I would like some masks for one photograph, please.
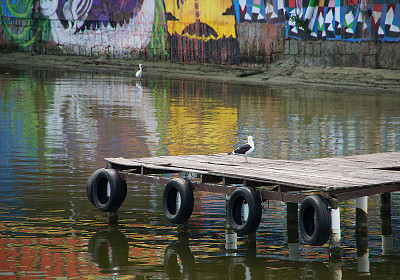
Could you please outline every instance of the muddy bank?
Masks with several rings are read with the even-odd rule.
[[[17,52],[10,53],[2,52],[0,56],[0,67],[14,67],[32,69],[54,69],[68,71],[82,71],[115,74],[133,77],[138,68],[139,63],[143,63],[143,77],[150,76],[158,76],[174,78],[201,79],[233,83],[239,83],[273,87],[298,87],[322,90],[358,91],[367,92],[393,92],[400,93],[400,70],[333,67],[307,67],[296,64],[290,61],[279,62],[267,67],[260,68],[231,65],[221,65],[190,63],[179,63],[125,59],[96,58],[77,56],[63,56],[36,54]]]

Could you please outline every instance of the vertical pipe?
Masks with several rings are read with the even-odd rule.
[[[368,210],[368,197],[364,196],[356,199],[356,232],[355,230],[356,236],[357,253],[358,265],[358,270],[359,274],[365,276],[370,274],[369,270],[370,270],[368,242],[367,216]]]
[[[381,207],[380,208],[381,227],[382,247],[382,254],[384,255],[388,255],[393,253],[393,242],[391,222],[391,194],[389,193],[382,193],[380,196]]]
[[[288,202],[287,205],[287,232],[288,242],[289,256],[289,260],[299,260],[300,258],[299,242],[298,221],[298,204],[296,203],[292,203]]]

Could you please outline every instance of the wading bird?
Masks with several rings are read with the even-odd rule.
[[[139,64],[140,71],[139,69],[136,73],[136,78],[141,79],[142,73],[142,66],[143,65]]]

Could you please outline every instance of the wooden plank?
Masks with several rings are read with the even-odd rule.
[[[251,173],[254,178],[267,180],[271,174],[286,178],[290,177],[299,180],[298,184],[326,186],[339,185],[348,185],[349,183],[352,185],[370,185],[385,182],[391,182],[392,180],[374,179],[379,177],[380,173],[376,171],[373,175],[369,176],[365,174],[365,171],[349,171],[342,169],[338,172],[334,172],[325,167],[323,174],[317,170],[311,168],[305,169],[300,169],[291,166],[290,168],[284,165],[279,168],[261,168],[257,165],[252,164],[234,165],[224,165],[210,164],[205,162],[187,161],[182,161],[182,157],[177,158],[171,158],[169,162],[168,161],[170,167],[184,168],[186,166],[196,170],[202,170],[211,173],[233,174],[248,177]],[[270,174],[267,177],[262,175],[266,173]],[[314,184],[310,179],[317,180]],[[322,178],[324,182],[322,185],[321,180]],[[306,178],[307,183],[303,182]],[[255,175],[254,170],[258,173]]]
[[[249,158],[249,163],[244,163],[243,157],[234,155],[221,154],[208,156],[203,155],[166,156],[130,159],[120,158],[106,158],[107,161],[117,165],[134,168],[139,168],[165,172],[189,172],[235,179],[255,181],[258,185],[264,182],[268,185],[274,184],[321,190],[349,188],[395,183],[400,182],[400,172],[376,169],[383,166],[390,167],[400,166],[400,151],[387,153],[331,158],[304,160],[306,161],[275,160],[258,158]]]
[[[318,162],[324,163],[330,165],[339,165],[354,166],[366,168],[378,168],[382,169],[388,167],[400,167],[400,152],[389,152],[385,153],[370,154],[340,157],[324,158],[307,160],[305,161]]]

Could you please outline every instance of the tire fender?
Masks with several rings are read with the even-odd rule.
[[[262,213],[262,209],[261,200],[257,192],[254,188],[246,187],[240,187],[234,191],[229,200],[227,210],[228,220],[231,227],[235,232],[239,234],[246,235],[250,234],[256,231],[261,221]],[[247,203],[248,209],[248,214],[246,221],[242,216],[242,211],[245,203]]]
[[[308,196],[302,201],[299,212],[299,227],[300,233],[305,243],[309,245],[316,246],[320,246],[325,244],[328,240],[330,236],[331,230],[331,210],[330,212],[328,201],[320,195],[317,194]]]
[[[96,171],[89,177],[86,188],[87,197],[92,204],[99,209],[106,212],[116,212],[122,204],[126,197],[127,191],[127,186],[125,181],[123,181],[119,174],[116,170],[112,169],[100,169]]]
[[[193,209],[194,200],[193,191],[190,185],[185,179],[181,178],[177,178],[170,180],[166,185],[164,189],[162,202],[162,206],[164,214],[168,221],[175,224],[181,224],[187,221],[190,217],[192,213]]]
[[[90,176],[87,182],[86,187],[86,191],[87,197],[90,202],[93,206],[95,206],[94,202],[93,193],[93,184],[95,179],[101,171],[105,169],[104,167],[93,172]]]

